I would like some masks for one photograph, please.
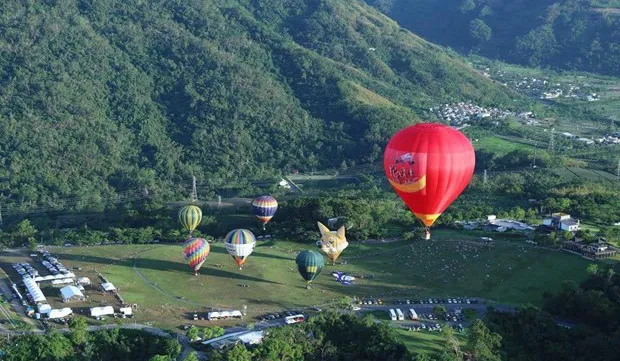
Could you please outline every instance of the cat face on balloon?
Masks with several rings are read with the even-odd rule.
[[[321,241],[317,242],[318,247],[339,248],[348,245],[345,235],[345,226],[340,227],[337,231],[330,231],[326,226],[319,222],[317,222],[321,236]]]

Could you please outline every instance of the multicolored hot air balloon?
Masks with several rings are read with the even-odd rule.
[[[317,244],[332,262],[333,265],[336,260],[340,255],[343,250],[348,246],[345,235],[345,226],[340,227],[337,231],[330,231],[326,226],[319,222],[317,222],[321,235],[321,241]]]
[[[197,206],[193,205],[188,205],[180,209],[178,216],[179,221],[185,229],[189,231],[191,237],[192,232],[197,228],[201,221],[202,217],[202,213],[201,209]]]
[[[256,243],[256,239],[253,233],[246,229],[235,229],[227,234],[225,238],[225,245],[228,252],[233,258],[241,270],[247,258],[253,251]]]
[[[264,231],[266,225],[270,221],[275,214],[277,210],[278,206],[276,199],[270,196],[260,196],[252,202],[253,211],[258,220],[262,223]]]
[[[312,250],[307,250],[299,253],[296,258],[296,262],[300,275],[306,280],[307,284],[306,288],[309,289],[310,288],[310,284],[320,273],[324,265],[324,257],[319,252]]]
[[[182,251],[186,261],[188,261],[189,267],[193,269],[196,276],[199,270],[206,259],[210,251],[210,245],[205,239],[201,238],[189,238],[184,242]]]
[[[474,172],[475,160],[474,150],[471,143],[461,132],[445,125],[434,123],[421,123],[404,128],[396,133],[387,144],[384,155],[384,171],[390,183],[394,189],[418,219],[422,221],[426,227],[425,231],[426,239],[431,238],[429,229],[435,221],[445,210],[462,192],[467,186]]]

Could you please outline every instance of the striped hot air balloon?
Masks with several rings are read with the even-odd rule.
[[[228,252],[233,258],[241,270],[247,258],[253,251],[256,243],[256,239],[253,233],[246,229],[235,229],[227,234],[225,238],[225,245]]]
[[[316,251],[312,250],[306,250],[298,254],[296,258],[296,262],[300,275],[306,280],[308,289],[310,288],[310,284],[320,273],[324,265],[324,259],[323,255]]]
[[[253,211],[258,220],[262,223],[263,227],[263,231],[265,228],[265,224],[269,222],[275,214],[277,210],[278,206],[276,199],[270,196],[265,195],[257,198],[252,202]]]
[[[179,221],[185,229],[189,231],[191,237],[192,232],[197,228],[201,221],[202,217],[202,213],[201,209],[197,206],[193,205],[188,205],[180,209],[178,216]]]
[[[189,238],[184,242],[183,247],[183,254],[185,259],[188,263],[189,267],[193,269],[196,276],[199,270],[206,259],[210,251],[210,245],[205,239],[201,238]]]

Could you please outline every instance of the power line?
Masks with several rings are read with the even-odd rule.
[[[555,151],[555,140],[554,138],[555,128],[552,128],[551,130],[550,139],[548,147],[548,151],[551,153],[554,153]]]

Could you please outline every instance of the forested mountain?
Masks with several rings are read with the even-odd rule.
[[[192,175],[212,186],[258,178],[293,169],[305,170],[378,160],[390,135],[402,126],[417,121],[422,110],[443,101],[470,100],[485,104],[511,104],[515,95],[480,76],[458,58],[404,30],[394,22],[365,4],[347,0],[240,0],[218,1],[60,0],[35,1],[7,0],[0,2],[0,201],[5,209],[20,204],[31,204],[79,208],[86,206],[104,209],[120,190],[139,189],[155,194],[173,191],[177,197]]]
[[[365,0],[393,18],[405,27],[430,41],[466,52],[472,51],[485,56],[528,65],[597,72],[620,76],[620,2],[613,0]]]

